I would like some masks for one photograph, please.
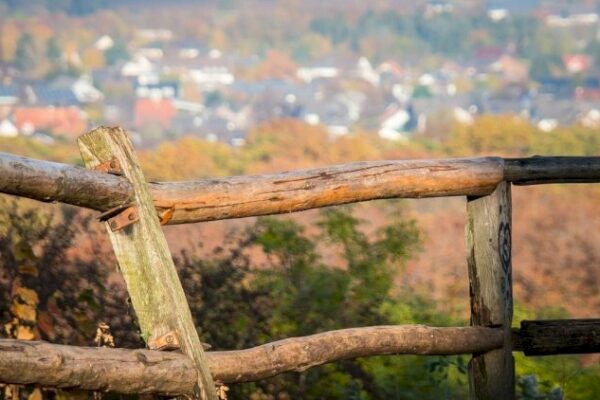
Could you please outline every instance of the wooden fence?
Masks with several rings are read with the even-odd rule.
[[[87,169],[0,153],[0,192],[47,202],[61,202],[100,211],[114,250],[148,349],[130,350],[55,345],[43,342],[0,339],[0,382],[125,393],[147,393],[191,396],[201,399],[216,399],[215,381],[225,383],[255,381],[287,371],[303,371],[311,367],[348,358],[398,354],[473,355],[469,365],[470,394],[472,399],[515,399],[514,350],[530,355],[600,352],[600,320],[521,321],[521,328],[512,330],[511,185],[588,182],[600,182],[600,157],[539,157],[512,159],[493,157],[464,159],[362,162],[269,175],[202,180],[191,182],[146,183],[131,143],[122,129],[99,127],[77,140]],[[442,328],[410,325],[353,328],[282,340],[245,350],[204,352],[161,228],[161,224],[176,224],[282,213],[383,198],[414,198],[465,195],[468,217],[466,232],[471,304],[471,326]]]

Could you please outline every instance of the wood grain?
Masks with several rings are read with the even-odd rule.
[[[172,331],[177,333],[183,352],[192,359],[197,373],[197,399],[216,399],[216,392],[201,343],[166,241],[160,225],[142,172],[130,141],[124,131],[119,128],[98,128],[77,139],[86,168],[93,168],[98,165],[116,159],[120,164],[125,178],[129,180],[134,190],[134,200],[132,204],[136,209],[139,220],[133,224],[119,231],[113,231],[107,222],[106,227],[121,271],[127,286],[128,293],[137,316],[143,338],[146,342]]]
[[[564,354],[573,354],[600,353],[600,319],[566,319],[564,320],[555,320],[521,321],[520,325],[520,329],[513,329],[513,348],[519,351],[523,351],[525,355],[534,356]]]
[[[438,328],[415,325],[381,326],[337,330],[304,337],[290,338],[244,350],[207,352],[206,356],[214,379],[226,383],[254,381],[289,371],[302,371],[315,366],[340,360],[368,356],[398,354],[441,355],[465,354],[490,350],[502,346],[504,333],[497,329],[478,327],[458,327]],[[91,390],[110,391],[127,394],[141,394],[150,393],[168,395],[190,394],[194,389],[196,377],[192,361],[184,355],[174,352],[81,347],[56,345],[48,343],[0,339],[0,382],[22,384],[37,384],[45,386]]]
[[[536,156],[525,158],[509,158],[504,160],[505,164],[505,180],[513,183],[517,185],[533,185],[555,183],[594,183],[599,181],[600,173],[600,157],[585,157],[565,156],[551,157]]]
[[[482,195],[490,193],[503,178],[503,161],[498,158],[477,158],[473,159],[369,161],[257,176],[244,176],[183,182],[150,183],[149,187],[158,213],[163,223],[176,224],[292,212],[354,202],[386,198],[410,198],[465,195]],[[0,192],[17,195],[43,201],[58,201],[103,211],[129,202],[133,197],[131,185],[124,178],[56,163],[34,160],[0,153]]]
[[[360,162],[311,170],[294,171],[271,175],[234,177],[201,182],[187,182],[153,186],[153,196],[159,215],[168,211],[173,213],[168,223],[179,223],[284,213],[368,200],[399,197],[412,198],[462,195],[466,193],[477,195],[489,193],[503,179],[502,159],[481,159],[386,161]]]
[[[125,179],[115,176],[65,164],[38,160],[0,152],[0,192],[46,202],[60,202],[101,211],[110,209],[118,205],[130,202],[133,198],[133,190],[131,184]]]
[[[469,379],[472,399],[515,399],[514,362],[511,345],[511,328],[513,308],[512,299],[511,232],[511,191],[510,183],[502,182],[491,195],[474,198],[468,198],[467,205],[468,222],[466,228],[471,307],[471,324],[475,326],[501,327],[504,333],[504,347],[484,353],[475,354],[469,364]]]
[[[490,194],[499,183],[504,180],[521,184],[600,182],[600,157],[537,157],[505,160],[495,157],[465,159],[369,161],[256,176],[243,176],[182,182],[162,182],[149,183],[150,191],[162,223],[176,224],[292,212],[341,204],[385,198],[409,198],[455,196],[481,196]],[[119,177],[62,164],[36,160],[0,152],[0,192],[26,197],[42,201],[57,201],[102,211],[130,202],[134,191],[128,181]]]

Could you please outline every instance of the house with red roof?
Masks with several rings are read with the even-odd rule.
[[[589,70],[592,65],[592,60],[591,56],[583,54],[569,54],[563,56],[563,61],[564,65],[568,72],[575,74],[585,72]]]
[[[172,100],[171,99],[155,98],[141,98],[136,100],[134,108],[134,124],[137,129],[153,125],[157,125],[165,129],[169,129],[176,114],[176,110]]]
[[[74,106],[65,107],[43,106],[37,107],[16,107],[13,114],[16,127],[21,132],[25,134],[30,134],[41,131],[46,131],[56,135],[70,136],[74,138],[85,133],[87,129],[87,117],[84,111]]]

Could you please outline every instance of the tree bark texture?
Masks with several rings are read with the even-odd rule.
[[[474,198],[468,198],[467,205],[468,222],[466,228],[471,307],[471,325],[476,326],[501,327],[504,334],[504,346],[500,349],[474,355],[469,364],[470,398],[480,400],[515,399],[514,359],[512,355],[511,338],[511,327],[513,310],[512,291],[511,240],[511,184],[503,181],[491,195]]]
[[[300,211],[315,208],[376,199],[402,197],[409,198],[488,194],[503,178],[503,161],[498,158],[476,158],[472,159],[390,161],[361,162],[266,175],[234,177],[183,182],[148,183],[156,207],[163,224],[176,224]],[[0,153],[0,192],[46,201],[57,201],[102,211],[131,202],[133,195],[131,184],[121,177],[57,163],[36,160]]]
[[[437,160],[402,160],[361,162],[257,176],[243,176],[182,182],[149,182],[149,188],[162,223],[176,224],[300,211],[315,208],[385,198],[407,198],[457,196],[483,196],[491,193],[502,180],[524,185],[550,183],[600,182],[600,157],[537,157],[505,160],[495,157]],[[0,192],[48,202],[61,202],[101,211],[132,202],[133,190],[128,181],[120,177],[63,164],[36,160],[0,152]]]
[[[401,354],[444,355],[479,353],[500,347],[503,343],[503,332],[497,329],[480,327],[458,327],[438,328],[416,325],[353,328],[327,332],[304,337],[289,338],[244,350],[205,352],[214,380],[226,383],[254,381],[270,377],[288,371],[302,371],[320,365],[340,360],[367,356]],[[22,384],[38,384],[44,386],[118,392],[128,394],[141,393],[153,393],[173,396],[192,393],[196,382],[196,373],[192,361],[184,355],[177,352],[170,352],[67,346],[38,342],[0,339],[0,382]]]
[[[532,356],[567,354],[600,353],[600,319],[567,319],[563,320],[555,320],[521,321],[521,329],[513,329],[513,349],[523,351],[525,355]]]

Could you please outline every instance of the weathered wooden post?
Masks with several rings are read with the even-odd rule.
[[[79,138],[78,142],[83,160],[87,168],[122,175],[132,184],[134,191],[133,203],[123,205],[102,215],[121,271],[124,277],[129,295],[138,318],[143,337],[149,347],[154,349],[179,348],[192,359],[197,370],[198,380],[196,397],[202,399],[216,399],[216,392],[203,349],[187,302],[153,204],[147,185],[130,141],[122,128],[99,127]]]
[[[471,308],[471,325],[494,327],[504,327],[505,339],[503,348],[480,354],[474,354],[469,364],[469,375],[471,399],[511,400],[515,398],[514,362],[511,345],[511,326],[513,310],[512,293],[511,238],[511,183],[501,182],[491,195],[480,197],[468,197],[467,202],[468,221],[466,229]]]

